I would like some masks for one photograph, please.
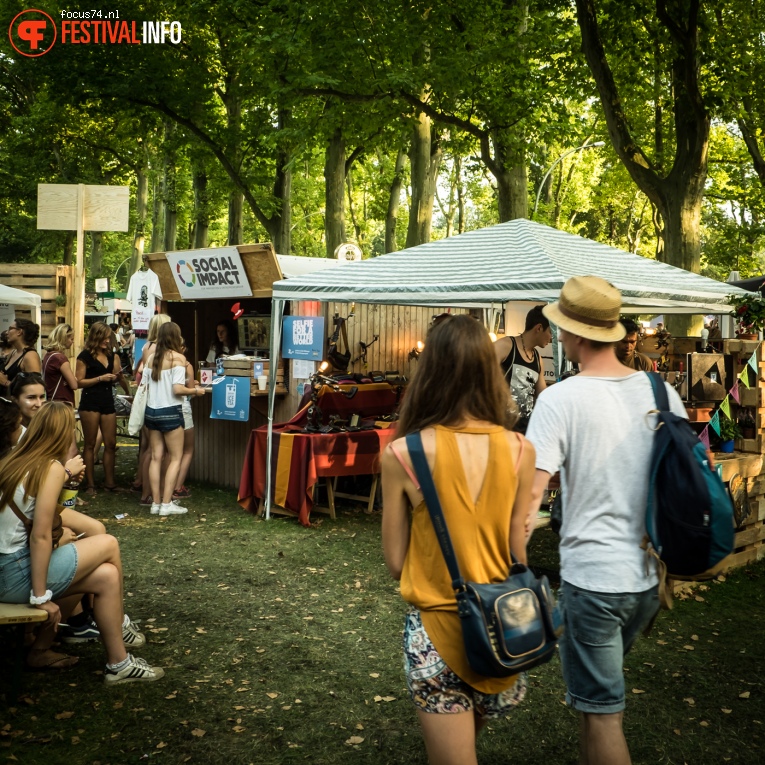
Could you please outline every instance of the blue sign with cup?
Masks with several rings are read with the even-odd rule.
[[[282,357],[286,358],[312,360],[322,360],[324,344],[324,317],[312,316],[287,316],[283,320]]]
[[[250,400],[250,377],[231,377],[216,377],[212,383],[212,400],[210,418],[242,422],[247,422],[249,418]]]

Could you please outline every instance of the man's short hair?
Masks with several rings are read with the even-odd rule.
[[[621,319],[621,322],[625,329],[627,334],[640,334],[640,328],[638,324],[634,320],[630,319]]]
[[[549,329],[550,323],[549,321],[542,312],[543,305],[534,306],[527,314],[525,321],[525,327],[524,331],[528,331],[541,324],[543,330]]]

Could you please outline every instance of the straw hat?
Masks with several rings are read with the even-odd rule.
[[[601,342],[614,342],[620,340],[625,336],[626,330],[619,320],[621,308],[621,294],[612,284],[596,276],[575,276],[567,280],[560,292],[559,301],[543,307],[543,314],[553,323],[564,330],[578,336]]]

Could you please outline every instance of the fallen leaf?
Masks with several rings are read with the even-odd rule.
[[[360,723],[359,723],[354,727],[358,730],[364,730],[364,726]]]
[[[266,693],[267,697],[271,699],[274,699],[278,697],[279,695],[278,693],[272,692],[268,692],[270,693]]]
[[[655,666],[655,664],[648,662],[643,662],[643,665],[652,668],[656,667]]]
[[[55,719],[60,720],[68,719],[74,716],[75,713],[72,711],[66,711],[55,715]]]
[[[633,688],[632,691],[633,694],[640,694],[645,693],[645,691],[637,688]]]
[[[709,726],[709,722],[705,721],[701,721],[699,724],[703,727],[707,727]]]
[[[733,710],[728,708],[721,708],[721,711],[725,714],[731,714]]]
[[[691,697],[687,698],[682,699],[691,706],[695,706],[695,700]]]
[[[164,742],[159,742],[156,746],[157,749],[161,749],[166,747],[168,745]]]
[[[79,736],[73,736],[71,739],[71,743],[74,745],[78,744],[80,743],[80,739]]]
[[[352,736],[344,742],[348,745],[355,745],[360,744],[365,740],[364,737],[356,736]]]
[[[197,627],[195,631],[199,634],[206,634],[206,629],[202,627]]]
[[[202,737],[205,735],[206,731],[202,729],[201,729],[196,728],[191,731],[191,735],[197,737]]]
[[[246,707],[241,705],[238,705],[234,707],[235,712],[236,711],[238,711],[246,709]]]
[[[677,736],[681,736],[681,730],[679,729],[674,729],[673,731]]]
[[[240,725],[237,725],[232,728],[232,730],[237,733],[240,733],[246,730],[246,728]]]
[[[750,696],[750,692],[748,691],[746,691],[739,694],[739,698],[746,699],[748,699]]]
[[[698,602],[705,602],[705,598],[699,595],[696,595],[694,599]]]
[[[686,645],[682,647],[686,650],[691,651],[695,650],[695,647],[691,645]]]
[[[698,635],[694,635],[696,634],[692,635],[691,636],[691,640],[696,641],[700,640],[699,639]]]
[[[173,699],[177,698],[177,694],[175,693],[174,693],[166,696],[165,699]]]
[[[667,645],[667,642],[662,640],[657,640],[657,644],[660,645]]]
[[[382,698],[382,701],[386,702],[390,702],[395,700],[395,697],[391,696],[386,696]]]
[[[379,673],[370,673],[369,677],[370,676],[372,678],[379,678]]]

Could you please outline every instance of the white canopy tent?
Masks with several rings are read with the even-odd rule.
[[[746,292],[730,285],[524,219],[518,219],[379,257],[273,283],[271,359],[277,359],[281,342],[281,324],[286,300],[303,300],[427,306],[491,307],[518,300],[550,303],[558,299],[560,289],[570,276],[593,274],[608,280],[621,290],[625,313],[701,314],[729,312],[727,296]],[[272,363],[268,413],[269,431],[267,461],[271,463],[272,435],[276,364]],[[267,470],[265,507],[267,518],[270,511],[270,483],[271,471]]]
[[[0,304],[9,304],[15,306],[22,306],[30,308],[33,320],[38,326],[42,326],[41,296],[30,292],[25,291],[5,285],[0,284]],[[41,340],[38,336],[37,347],[38,354],[41,350]],[[7,328],[2,327],[0,331]]]

